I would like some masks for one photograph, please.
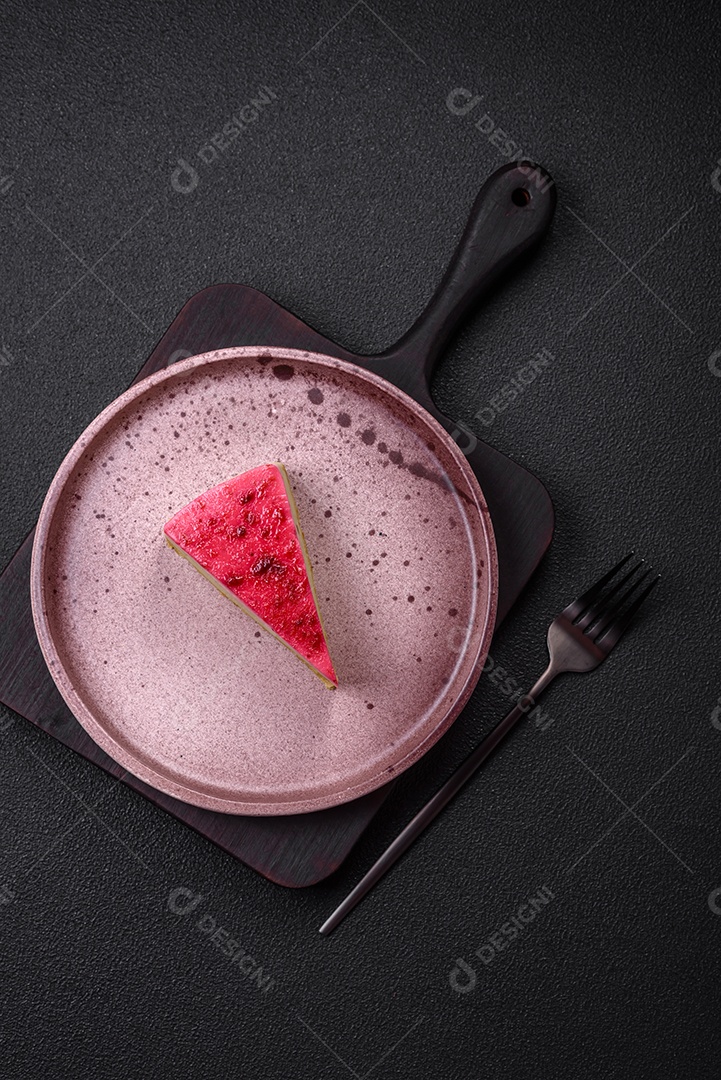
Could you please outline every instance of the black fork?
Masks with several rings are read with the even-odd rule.
[[[404,829],[320,929],[321,934],[328,935],[358,903],[474,774],[521,718],[534,708],[538,697],[559,674],[566,672],[588,672],[598,667],[618,643],[641,605],[660,579],[642,559],[613,584],[613,580],[634,556],[632,551],[590,588],[570,604],[553,620],[548,632],[549,665],[528,693],[519,700],[511,711],[471,753],[441,788]]]

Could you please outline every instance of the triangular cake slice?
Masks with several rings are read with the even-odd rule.
[[[320,616],[311,567],[290,483],[284,465],[278,463],[262,465],[207,491],[179,511],[163,528],[169,545],[186,558],[226,596],[300,657],[330,688],[338,685]]]

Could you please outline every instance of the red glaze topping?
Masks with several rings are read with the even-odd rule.
[[[164,532],[169,538],[264,621],[290,646],[336,685],[337,681],[311,589],[300,539],[297,534],[282,474],[276,465],[268,464],[249,471],[208,491],[183,508],[165,525]]]

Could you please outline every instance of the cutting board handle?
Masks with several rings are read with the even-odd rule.
[[[469,308],[485,294],[508,267],[540,240],[550,225],[556,205],[555,185],[548,173],[538,165],[525,161],[502,166],[489,177],[478,194],[465,229],[443,278],[423,313],[396,344],[372,359],[382,362],[383,373],[393,381],[402,384],[413,393],[415,383],[418,391],[425,397],[436,361]]]

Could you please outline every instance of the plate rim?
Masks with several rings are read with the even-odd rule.
[[[495,626],[498,595],[498,567],[495,537],[486,499],[468,459],[439,421],[420,403],[385,378],[354,363],[311,350],[256,345],[210,350],[181,360],[140,380],[107,405],[76,439],[56,471],[41,508],[33,542],[30,576],[31,609],[39,645],[51,676],[64,701],[90,738],[119,765],[146,784],[189,805],[234,815],[279,816],[314,812],[357,799],[385,785],[421,758],[454,723],[475,688],[488,655]],[[278,802],[222,798],[175,781],[156,771],[125,750],[113,737],[76,692],[53,639],[47,615],[45,570],[47,555],[47,539],[68,478],[90,444],[125,407],[148,391],[189,371],[234,359],[235,358],[307,362],[348,373],[367,381],[400,402],[432,430],[452,454],[474,496],[488,555],[486,569],[488,582],[486,611],[477,617],[485,618],[475,660],[451,707],[427,735],[395,764],[390,778],[387,769],[369,779],[326,795]]]

